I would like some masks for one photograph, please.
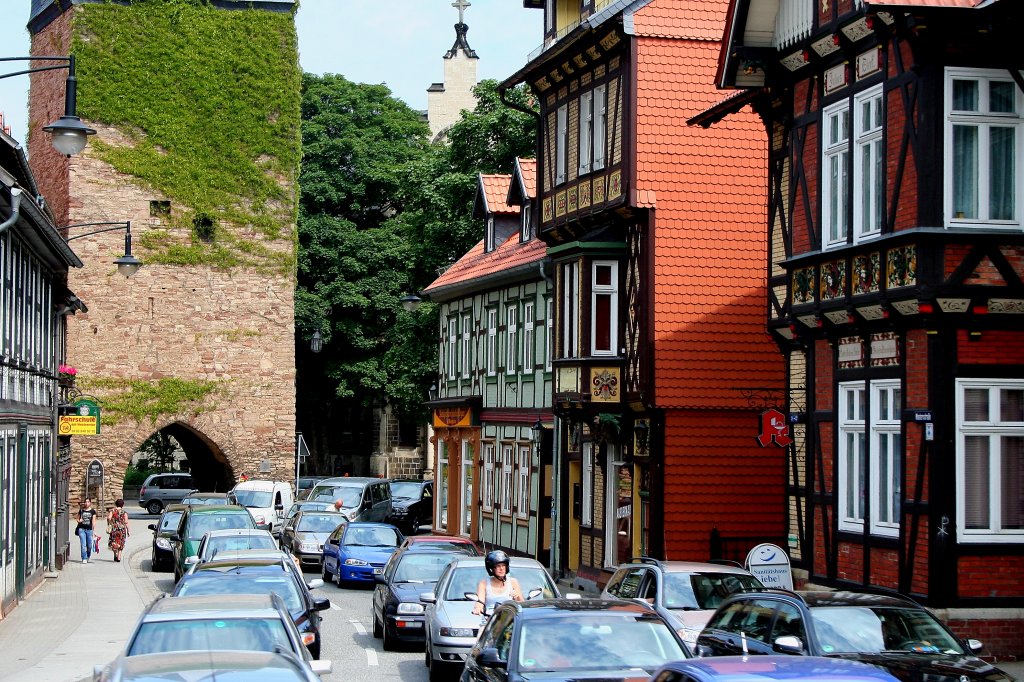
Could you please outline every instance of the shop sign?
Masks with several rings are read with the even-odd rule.
[[[789,434],[789,427],[786,417],[780,410],[772,408],[762,413],[761,418],[761,431],[757,438],[758,444],[762,447],[766,447],[773,442],[780,447],[785,447],[791,444],[793,441]]]
[[[100,407],[96,402],[83,398],[75,402],[70,414],[64,414],[59,417],[58,430],[59,435],[65,436],[78,435],[98,435],[100,431]]]
[[[760,580],[765,587],[793,590],[793,581],[789,557],[783,549],[773,544],[763,543],[753,548],[746,557],[745,566],[750,573]]]
[[[436,428],[444,428],[467,427],[472,426],[472,410],[469,406],[437,407],[433,413],[433,426]]]

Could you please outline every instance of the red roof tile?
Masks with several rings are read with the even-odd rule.
[[[491,214],[517,214],[521,211],[518,205],[508,205],[507,200],[512,176],[505,174],[479,174],[480,189],[485,202],[484,210]]]
[[[531,159],[517,158],[516,163],[524,185],[527,196],[532,199],[536,198],[537,194],[536,190],[537,184],[537,164],[536,159]]]
[[[515,268],[534,264],[545,257],[547,248],[544,242],[536,238],[524,243],[520,242],[520,235],[517,231],[490,253],[484,253],[484,244],[483,239],[423,291],[437,300],[443,299],[444,290],[511,270]]]
[[[727,3],[716,0],[654,0],[633,14],[635,36],[660,37],[670,37],[695,40],[721,41]]]

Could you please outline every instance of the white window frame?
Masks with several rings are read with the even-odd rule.
[[[448,476],[450,472],[450,460],[447,446],[443,441],[439,441],[437,452],[437,472],[434,503],[435,509],[435,525],[438,529],[447,530],[448,507],[450,492]]]
[[[849,153],[850,120],[851,116],[849,101],[845,99],[824,109],[822,120],[822,141],[821,187],[822,209],[821,237],[824,248],[846,245],[849,232],[848,217],[848,204],[850,200]]]
[[[994,227],[1021,228],[1021,203],[1019,199],[1024,193],[1024,117],[1024,96],[1006,71],[990,69],[973,69],[958,67],[946,67],[945,72],[944,103],[945,122],[944,137],[944,211],[946,227]],[[1015,137],[1014,160],[1014,195],[1013,217],[1009,220],[992,220],[988,217],[990,213],[989,188],[991,180],[989,171],[990,155],[990,135],[993,128],[1013,128]],[[954,157],[953,134],[956,126],[973,126],[978,128],[978,214],[977,218],[957,217],[954,213]],[[977,112],[953,111],[953,86],[955,80],[975,80],[979,82],[979,108]],[[1015,111],[1011,113],[989,112],[989,85],[993,82],[1006,82],[1013,85]]]
[[[973,378],[956,380],[956,418],[957,424],[956,445],[957,517],[957,541],[964,543],[1024,543],[1024,529],[1003,528],[1002,517],[1003,480],[1007,478],[1002,453],[1003,439],[1008,437],[1015,438],[1024,438],[1024,422],[1004,420],[1000,412],[1000,395],[1002,391],[1024,391],[1024,380],[1018,379]],[[989,526],[983,529],[967,529],[967,494],[966,441],[968,437],[988,438],[988,490]],[[966,390],[988,390],[988,418],[983,421],[966,421]]]
[[[591,355],[596,356],[613,356],[617,354],[618,340],[618,261],[596,260],[592,262],[591,273],[591,322],[590,339]],[[610,311],[608,323],[610,327],[608,331],[610,348],[600,350],[596,347],[598,334],[596,310],[598,298],[609,298]],[[608,266],[611,270],[611,283],[607,285],[597,285],[597,276],[598,268],[604,268]]]
[[[473,462],[473,450],[468,440],[462,440],[462,454],[460,474],[460,519],[459,524],[460,534],[465,537],[469,537],[472,529],[472,515],[475,504],[473,497],[473,480],[472,476]]]
[[[871,489],[870,502],[871,534],[883,536],[898,537],[900,527],[904,461],[902,435],[902,388],[900,380],[875,380],[870,382],[870,455],[869,460]],[[883,510],[890,520],[881,521]],[[883,481],[883,469],[886,474]]]
[[[493,308],[487,310],[487,328],[486,351],[486,372],[488,376],[495,376],[497,371],[496,365],[497,345],[497,310]]]
[[[531,205],[528,201],[521,206],[521,217],[520,240],[523,243],[527,242],[532,238]]]
[[[579,293],[580,287],[579,276],[580,266],[579,261],[573,261],[562,265],[562,308],[561,333],[562,337],[561,358],[574,358],[578,357],[579,335]]]
[[[546,299],[546,317],[545,321],[546,331],[546,345],[545,370],[549,372],[552,370],[552,363],[554,351],[554,313],[553,315],[554,301],[550,297]]]
[[[448,379],[454,380],[456,377],[456,358],[458,341],[457,330],[457,314],[453,314],[449,317],[448,324],[448,344],[447,375]]]
[[[581,94],[579,100],[578,131],[578,146],[579,152],[578,175],[582,176],[591,172],[591,166],[594,118],[593,113],[593,91],[588,91]]]
[[[484,511],[492,511],[494,507],[494,491],[495,477],[494,479],[496,447],[493,442],[483,443],[483,466],[481,474],[481,506]]]
[[[502,444],[501,471],[501,486],[500,491],[501,503],[501,507],[500,511],[502,515],[511,516],[513,513],[513,468],[514,448],[512,444]]]
[[[524,374],[532,374],[534,371],[534,353],[535,333],[534,304],[531,300],[523,303],[523,338],[522,369]]]
[[[852,114],[854,134],[854,168],[852,185],[853,199],[854,241],[858,242],[876,237],[881,234],[885,208],[884,167],[886,161],[883,138],[885,123],[885,114],[883,90],[880,84],[855,95]]]
[[[531,446],[527,445],[520,445],[518,449],[516,492],[516,516],[521,519],[528,519],[530,514],[531,484],[531,478],[530,474],[531,464]]]
[[[593,476],[594,458],[593,443],[585,441],[582,445],[581,472],[581,526],[586,527],[593,527]]]
[[[518,312],[518,306],[514,301],[506,307],[506,374],[515,374],[518,369],[518,326],[517,322]]]
[[[472,329],[471,325],[472,319],[470,314],[466,313],[462,315],[462,344],[460,357],[461,369],[461,376],[464,378],[469,378],[472,365],[471,359],[472,349]]]
[[[607,139],[607,86],[603,84],[595,87],[593,94],[593,108],[594,112],[593,119],[593,148],[592,171],[600,170],[605,168]]]
[[[838,387],[839,409],[837,416],[838,434],[838,449],[837,466],[838,480],[836,489],[838,526],[840,531],[863,532],[866,501],[865,497],[866,473],[866,425],[863,411],[866,401],[864,381],[840,383]],[[852,490],[854,498],[852,505],[849,497]],[[854,440],[851,449],[850,437]]]
[[[567,178],[568,124],[568,109],[566,103],[557,108],[556,117],[556,143],[555,184],[560,185],[566,182]]]

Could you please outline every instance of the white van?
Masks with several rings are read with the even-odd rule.
[[[288,482],[263,480],[249,480],[237,483],[230,493],[230,497],[234,499],[236,504],[246,507],[252,516],[259,529],[268,530],[275,536],[279,536],[284,524],[284,513],[293,503],[293,495],[292,484]]]

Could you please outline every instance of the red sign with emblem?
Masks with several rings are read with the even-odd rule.
[[[766,447],[773,442],[780,447],[785,447],[792,443],[794,439],[789,435],[790,428],[785,415],[779,410],[772,408],[762,413],[761,418],[761,429],[760,434],[757,438],[757,441],[761,447]]]

